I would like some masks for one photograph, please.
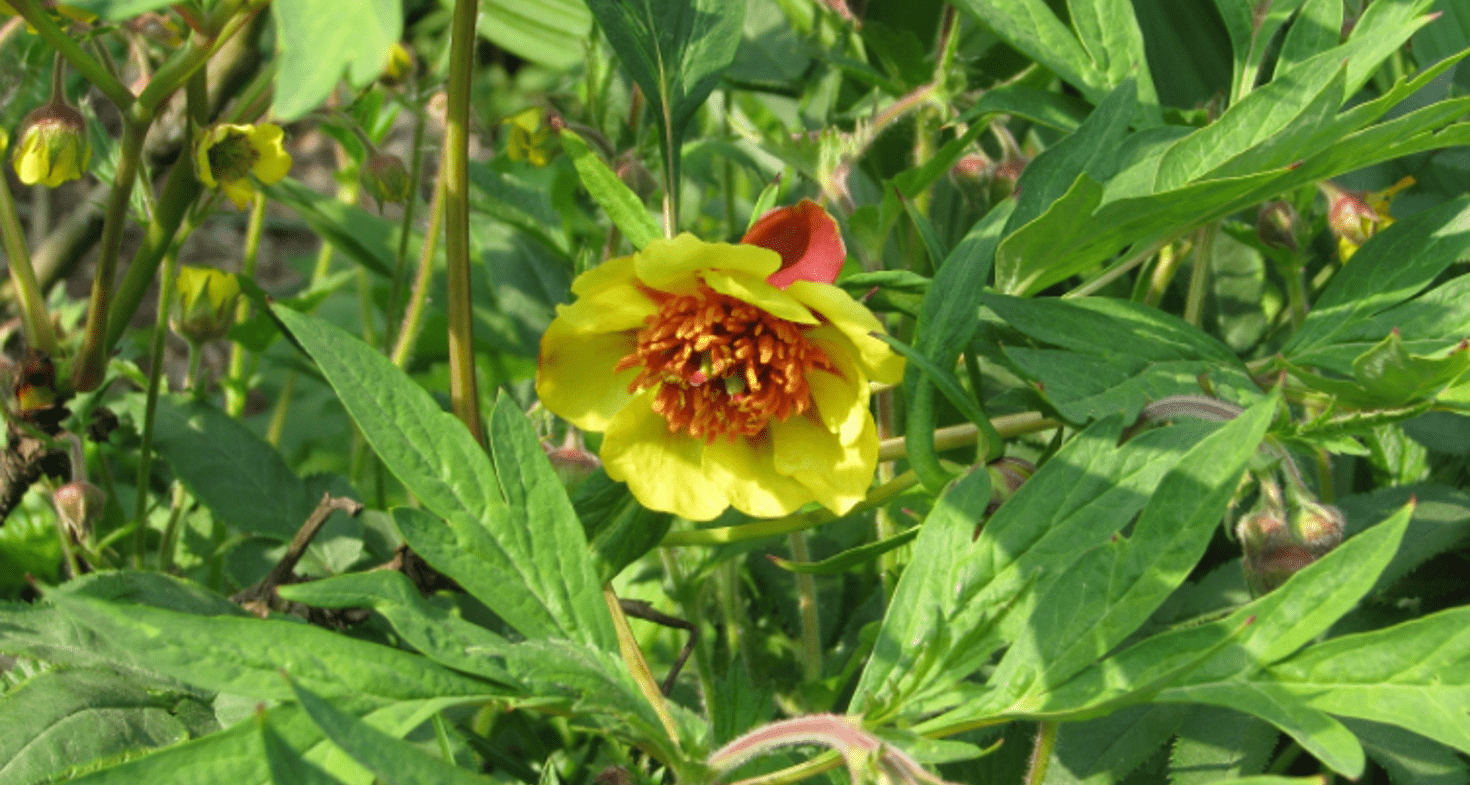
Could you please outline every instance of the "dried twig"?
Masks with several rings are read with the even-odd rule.
[[[293,582],[293,570],[311,542],[320,531],[333,512],[340,511],[354,517],[362,511],[363,505],[353,499],[333,496],[325,492],[320,502],[293,538],[279,562],[262,581],[233,595],[230,599],[263,618],[270,610],[287,611],[289,605],[275,594],[276,586]]]
[[[653,622],[662,626],[689,631],[689,638],[673,664],[669,673],[660,685],[660,690],[665,697],[669,696],[680,672],[697,644],[699,637],[699,629],[688,621],[659,612],[645,601],[619,598],[619,602],[624,614],[631,617]]]

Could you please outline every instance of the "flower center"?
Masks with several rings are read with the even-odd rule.
[[[670,431],[684,431],[711,444],[720,435],[731,439],[761,435],[770,419],[784,420],[807,411],[813,405],[805,374],[813,370],[835,371],[835,367],[822,349],[805,338],[800,325],[772,315],[749,303],[718,293],[702,285],[695,295],[674,296],[651,292],[662,303],[658,312],[645,320],[647,326],[638,332],[636,349],[618,362],[616,372],[639,366],[643,369],[628,387],[630,394],[657,386],[652,408],[667,420]]]
[[[224,181],[243,179],[248,175],[259,155],[251,144],[246,134],[230,130],[225,137],[210,147],[206,152],[212,173],[217,180]]]

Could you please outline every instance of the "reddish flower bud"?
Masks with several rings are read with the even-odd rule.
[[[797,280],[804,280],[830,284],[836,282],[846,258],[846,249],[835,220],[813,201],[804,199],[798,205],[773,209],[760,218],[748,231],[740,242],[766,248],[777,252],[782,258],[781,268],[766,279],[772,285],[784,289]]]
[[[1289,203],[1282,201],[1275,201],[1262,205],[1259,210],[1256,227],[1257,236],[1263,244],[1275,248],[1288,248],[1294,251],[1300,249],[1296,237],[1296,231],[1299,224],[1298,214]]]
[[[106,503],[106,494],[102,489],[85,481],[78,481],[61,486],[52,495],[53,504],[59,518],[76,541],[83,541],[90,533],[95,522],[101,518]]]

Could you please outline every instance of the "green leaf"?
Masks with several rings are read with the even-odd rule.
[[[596,580],[579,526],[575,540],[563,542],[553,532],[513,531],[517,525],[525,527],[527,518],[524,509],[495,513],[484,524],[459,513],[443,521],[414,508],[398,508],[393,511],[394,522],[409,545],[431,565],[453,579],[527,638],[571,638],[617,648],[609,618],[596,619],[587,605],[586,588]],[[561,548],[574,553],[567,557],[587,559],[586,571],[569,576],[565,585],[554,571]],[[577,618],[586,618],[586,626],[576,626]]]
[[[1029,336],[1064,350],[1005,347],[1005,354],[1025,373],[1042,384],[1042,394],[1069,420],[1080,423],[1120,411],[1130,423],[1148,402],[1174,395],[1200,394],[1199,376],[1206,375],[1218,396],[1246,406],[1259,399],[1260,392],[1237,354],[1212,337],[1177,317],[1131,301],[1102,298],[1052,299],[1023,299],[987,294],[984,301],[1004,322]]]
[[[0,697],[0,781],[19,784],[47,781],[70,767],[149,748],[169,746],[189,737],[185,726],[170,713],[168,696],[151,694],[135,681],[111,671],[78,669],[41,673]]]
[[[263,712],[258,717],[262,746],[269,768],[274,785],[340,785],[340,781],[308,762],[273,728]]]
[[[487,520],[493,510],[504,507],[492,462],[459,420],[441,409],[428,393],[377,351],[326,321],[287,309],[275,309],[276,315],[314,360],[365,437],[386,466],[426,508],[441,517],[464,516],[477,521]]]
[[[441,784],[489,783],[494,781],[470,772],[424,752],[415,746],[374,728],[355,717],[337,708],[311,691],[301,682],[293,679],[289,685],[303,709],[330,740],[371,771],[386,785]]]
[[[378,77],[385,68],[390,47],[402,34],[403,17],[400,0],[294,0],[287,3],[271,4],[281,51],[272,109],[275,116],[285,121],[296,120],[321,104],[345,73],[353,87],[365,87]]]
[[[575,0],[482,0],[479,7],[478,34],[501,48],[531,62],[565,70],[583,62],[587,55],[587,41],[591,28],[591,16],[584,4]]]
[[[309,499],[304,485],[273,446],[211,403],[192,400],[187,394],[158,397],[154,425],[154,450],[167,462],[185,488],[220,520],[242,532],[289,540],[316,506],[316,499]],[[122,410],[131,411],[134,421],[142,423],[143,396],[128,397]]]
[[[1470,367],[1470,345],[1463,341],[1447,354],[1440,356],[1411,355],[1406,349],[1398,332],[1394,331],[1377,346],[1361,355],[1354,363],[1354,376],[1369,394],[1391,406],[1401,406],[1426,398],[1433,398],[1444,389],[1457,383]]]
[[[1295,20],[1286,33],[1277,62],[1276,68],[1284,71],[1322,52],[1340,45],[1343,20],[1343,8],[1340,0],[1306,0]]]
[[[1389,628],[1339,637],[1311,647],[1269,669],[1262,678],[1324,712],[1401,726],[1464,752],[1470,751],[1470,679],[1465,678],[1470,658],[1470,609],[1461,606]]]
[[[1191,707],[1161,705],[1128,707],[1108,716],[1087,721],[1062,724],[1059,728],[1046,779],[1048,783],[1065,782],[1092,785],[1105,785],[1122,781],[1163,747],[1191,713]]]
[[[482,682],[460,676],[407,652],[347,637],[305,623],[224,616],[204,617],[135,605],[122,606],[89,598],[52,592],[48,599],[68,616],[96,632],[112,652],[128,653],[143,665],[199,688],[263,699],[285,699],[292,694],[278,674],[282,670],[328,694],[374,696],[392,701],[453,695],[487,695],[495,690]]]
[[[1161,480],[1127,538],[1115,539],[1083,555],[1034,602],[1038,613],[1031,619],[1028,632],[1010,648],[988,681],[996,687],[987,698],[999,708],[1028,696],[1048,692],[1104,656],[1138,628],[1187,577],[1204,552],[1279,406],[1273,395],[1261,401],[1192,447]]]
[[[573,504],[586,532],[599,579],[606,583],[657,546],[672,525],[673,517],[669,514],[649,510],[637,502],[625,484],[612,480],[600,469],[576,488]]]
[[[405,642],[439,664],[509,685],[516,685],[515,679],[504,666],[504,649],[512,644],[498,634],[462,618],[440,604],[430,604],[403,573],[395,571],[375,571],[336,576],[316,581],[280,586],[277,591],[282,598],[316,607],[335,608],[370,607],[382,615]]]
[[[392,278],[395,265],[398,227],[396,223],[376,216],[354,205],[350,205],[311,189],[290,177],[263,188],[268,197],[291,208],[312,231],[331,243],[334,248],[348,255],[364,267],[386,278]]]
[[[918,535],[920,528],[915,527],[888,538],[846,550],[834,556],[815,562],[800,562],[769,556],[772,563],[786,571],[801,574],[816,574],[827,575],[844,573],[856,566],[869,563],[883,554],[896,549],[912,541]]]
[[[111,21],[120,21],[129,19],[143,13],[172,5],[172,0],[75,0],[67,5],[94,13],[104,19]]]
[[[135,785],[139,783],[192,782],[271,783],[271,775],[259,732],[253,720],[240,723],[226,730],[167,748],[141,758],[70,781],[82,785]],[[320,739],[320,734],[304,714],[295,705],[273,707],[268,713],[273,726],[290,742],[309,745]]]
[[[1130,0],[1071,0],[1068,4],[1072,23],[1081,44],[1108,87],[1120,86],[1130,79],[1135,80],[1137,100],[1147,120],[1139,126],[1155,125],[1160,121],[1158,101],[1145,49],[1144,38]]]
[[[584,186],[592,197],[602,207],[614,224],[635,248],[642,249],[650,242],[663,236],[662,231],[643,203],[587,145],[580,137],[570,130],[563,129],[560,136],[563,147],[572,161]]]
[[[999,647],[1022,633],[1029,618],[1011,610],[1034,584],[1034,594],[1041,595],[1087,551],[1103,544],[1144,505],[1161,478],[1205,431],[1198,422],[1145,432],[1119,447],[1123,423],[1114,417],[1096,423],[1063,446],[975,533],[989,499],[989,483],[973,479],[980,471],[963,476],[931,511],[914,546],[913,562],[924,568],[903,573],[881,627],[873,654],[851,699],[852,710],[875,716],[900,705],[911,706],[915,695],[940,690],[975,671]],[[923,648],[910,645],[919,639],[928,642]]]
[[[1357,339],[1362,337],[1356,328],[1380,313],[1421,292],[1446,268],[1464,255],[1470,244],[1470,198],[1459,198],[1398,221],[1369,239],[1329,284],[1302,325],[1282,349],[1283,355],[1295,364],[1312,365],[1317,355],[1343,339]]]
[[[1216,782],[1232,781],[1244,775],[1258,774],[1266,768],[1280,733],[1267,723],[1248,715],[1222,708],[1205,706],[1193,708],[1180,730],[1171,753],[1170,768],[1172,785],[1209,785]]]
[[[1416,785],[1452,785],[1470,780],[1470,766],[1452,750],[1418,735],[1391,725],[1361,720],[1346,720],[1344,724],[1359,737],[1369,757],[1387,771],[1394,782],[1409,783]]]
[[[95,572],[80,576],[57,587],[58,592],[82,595],[115,603],[144,605],[205,616],[233,615],[248,616],[247,612],[238,605],[200,585],[186,579],[156,572],[127,570],[110,570]]]
[[[676,160],[686,126],[734,59],[740,41],[745,11],[744,4],[731,4],[713,0],[588,0],[588,5],[628,73],[642,89],[664,132],[660,142],[666,154]]]

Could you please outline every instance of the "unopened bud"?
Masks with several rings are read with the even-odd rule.
[[[1293,512],[1290,519],[1290,527],[1295,541],[1317,557],[1323,556],[1342,542],[1345,528],[1345,518],[1337,507],[1316,502],[1302,502]]]
[[[236,276],[219,269],[184,266],[179,271],[176,294],[170,312],[169,326],[191,343],[200,344],[224,337],[234,322],[236,301],[241,291]]]
[[[1258,560],[1245,559],[1243,562],[1248,585],[1255,596],[1261,596],[1281,586],[1294,574],[1314,562],[1317,557],[1304,548],[1294,545],[1287,545],[1265,554]]]
[[[380,80],[383,84],[394,87],[404,84],[414,71],[414,58],[410,51],[399,42],[394,42],[389,49],[387,60]]]
[[[53,101],[32,112],[25,120],[21,137],[12,155],[12,163],[18,178],[27,185],[41,184],[54,188],[66,181],[82,177],[90,161],[91,149],[87,136],[85,119],[78,110],[60,101]]]
[[[991,491],[991,499],[987,507],[986,516],[991,514],[1015,493],[1036,471],[1035,465],[1023,459],[1012,457],[1002,457],[988,464],[986,468],[990,475]]]
[[[1288,248],[1294,251],[1299,249],[1296,232],[1299,221],[1298,214],[1289,203],[1282,201],[1274,201],[1261,206],[1258,214],[1256,228],[1257,236],[1263,244],[1275,248]]]
[[[106,493],[100,488],[85,481],[77,481],[62,486],[52,493],[52,501],[59,518],[76,541],[82,541],[89,537],[94,525],[102,516],[106,501]]]
[[[380,211],[384,203],[401,203],[407,200],[412,189],[411,177],[402,159],[394,155],[383,153],[374,153],[363,164],[360,171],[360,185],[375,201]]]
[[[573,491],[601,467],[600,459],[580,445],[580,439],[573,438],[560,447],[546,449],[548,459],[561,482],[568,492]]]

